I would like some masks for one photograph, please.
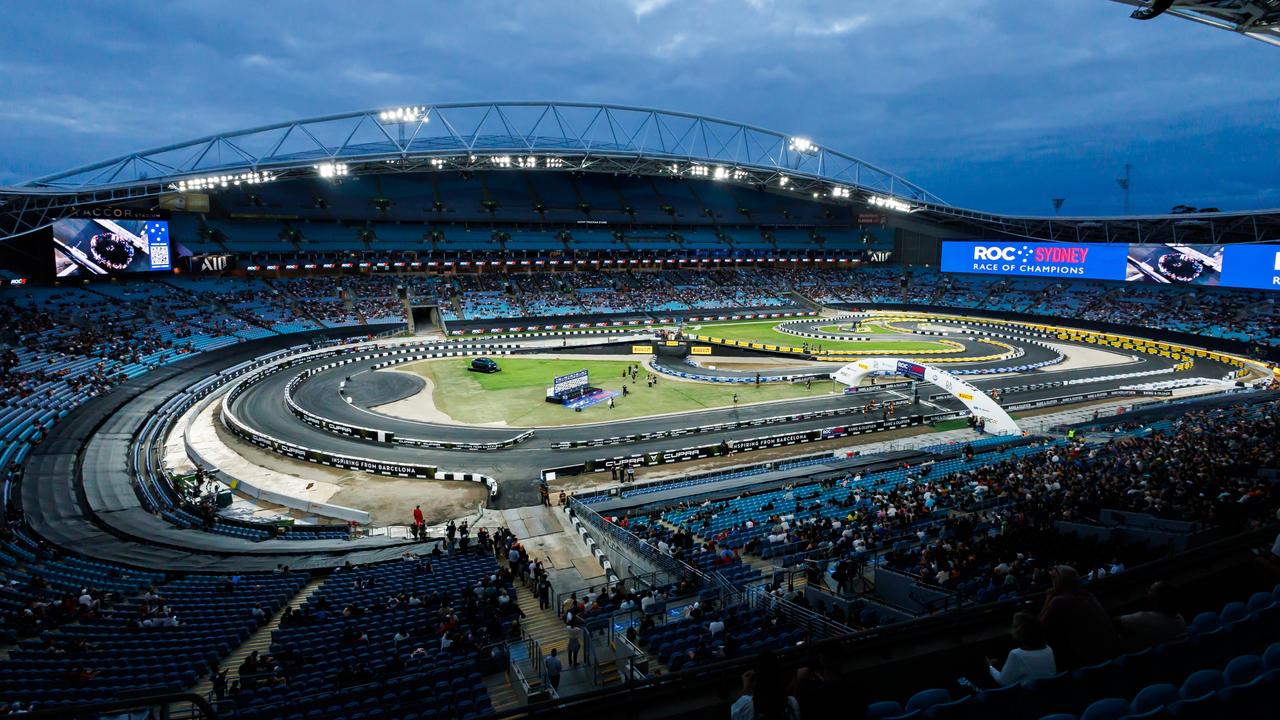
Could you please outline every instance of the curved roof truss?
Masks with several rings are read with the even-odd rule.
[[[743,178],[790,176],[941,205],[944,201],[911,182],[861,160],[803,139],[745,124],[690,114],[627,106],[552,102],[438,104],[373,110],[306,119],[216,135],[139,152],[41,177],[12,189],[24,193],[112,193],[128,189],[154,194],[176,189],[179,182],[227,175],[312,173],[341,164],[341,172],[367,172],[375,164],[411,169],[449,166],[461,167],[503,157],[523,168],[527,158],[563,158],[565,163],[588,170],[593,162],[666,162],[708,166],[707,172],[741,173]]]

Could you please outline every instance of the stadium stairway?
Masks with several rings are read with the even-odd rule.
[[[555,609],[542,610],[535,595],[531,589],[520,587],[517,593],[517,604],[524,615],[521,621],[522,636],[534,640],[544,656],[554,648],[567,660],[568,635]],[[522,706],[526,703],[522,692],[516,688],[509,672],[487,676],[485,682],[493,707],[498,712]],[[536,691],[540,679],[523,667],[532,692]],[[522,658],[515,648],[519,647],[523,651],[524,643],[515,643],[512,647],[512,662],[521,662]],[[500,564],[508,565],[505,559]]]
[[[238,677],[238,669],[245,659],[256,650],[263,655],[269,654],[273,633],[278,628],[286,607],[297,611],[312,594],[324,583],[326,576],[318,575],[311,578],[303,588],[262,626],[249,636],[243,644],[223,660],[212,674],[200,681],[192,691],[202,697],[208,697],[212,692],[212,675],[224,671],[228,671],[227,680],[228,687]]]

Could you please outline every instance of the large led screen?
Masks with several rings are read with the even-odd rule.
[[[1043,277],[1059,277],[1085,279],[1124,280],[1127,245],[979,241],[947,241],[942,244],[942,272]]]
[[[1169,285],[1206,286],[1280,290],[1280,245],[1274,244],[1114,244],[1028,243],[985,241],[944,241],[942,249],[942,271],[947,272],[1012,276],[1029,276],[1111,280]]]
[[[167,220],[118,220],[77,218],[57,221],[52,227],[54,251],[55,275],[60,278],[84,276],[105,276],[144,272],[171,270],[169,226]]]

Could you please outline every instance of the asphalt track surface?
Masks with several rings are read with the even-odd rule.
[[[610,437],[856,406],[911,397],[902,390],[886,391],[865,390],[852,395],[825,393],[824,383],[815,383],[814,397],[590,424],[547,428],[479,427],[409,420],[379,413],[370,407],[413,395],[422,387],[404,373],[375,371],[369,367],[386,358],[368,358],[314,375],[298,388],[293,398],[303,409],[337,422],[392,431],[398,436],[453,442],[494,442],[507,440],[528,429],[535,429],[534,437],[506,449],[482,451],[420,449],[343,436],[304,423],[292,415],[284,401],[285,387],[294,376],[311,366],[332,362],[327,359],[299,365],[249,386],[232,407],[241,421],[265,434],[322,451],[385,461],[430,464],[449,471],[482,473],[498,479],[501,490],[494,507],[516,507],[537,503],[537,483],[542,469],[621,455],[674,450],[693,446],[846,424],[846,417],[832,417],[599,447],[553,449],[552,443]],[[1063,380],[1086,380],[1075,386],[1006,392],[1001,402],[1020,402],[1117,388],[1122,385],[1170,379],[1175,375],[1086,382],[1093,377],[1170,368],[1174,360],[1140,353],[1133,362],[1097,368],[1055,370],[1051,367],[1019,374],[968,376],[964,378],[985,391]],[[1032,364],[1056,356],[1049,348],[1005,337],[997,339],[1023,349],[1025,354],[1011,360],[983,363],[947,363],[943,369]],[[896,409],[895,417],[962,409],[960,401],[949,398]],[[999,352],[994,346],[963,340],[969,336],[958,332],[950,337],[965,343],[966,351],[945,357],[978,357]],[[1201,358],[1192,370],[1176,376],[1223,377],[1229,368]],[[339,387],[348,377],[353,404],[340,399]],[[920,398],[941,392],[929,384],[921,384]],[[755,375],[751,372],[699,370],[708,374]],[[692,369],[674,357],[659,361]],[[829,371],[846,363],[832,363],[824,366]],[[861,421],[861,416],[851,416],[847,422]],[[564,352],[559,346],[545,352]]]

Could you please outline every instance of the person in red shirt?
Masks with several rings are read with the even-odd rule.
[[[424,516],[419,505],[415,505],[413,512],[413,520],[414,522],[413,533],[415,537],[421,537],[424,530]]]

